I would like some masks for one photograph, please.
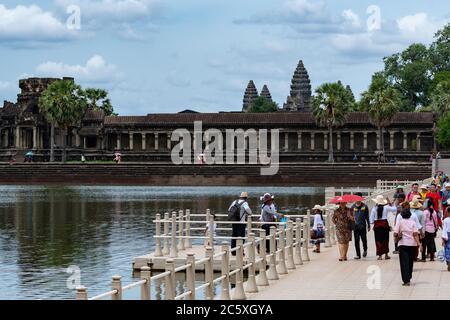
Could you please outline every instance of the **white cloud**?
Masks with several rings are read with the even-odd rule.
[[[405,16],[401,18],[397,19],[397,25],[399,30],[402,37],[408,40],[419,42],[428,42],[432,40],[434,35],[437,30],[445,24],[445,21],[439,21],[431,18],[425,13],[417,13],[417,14]]]
[[[39,6],[35,5],[26,6],[20,5],[10,9],[0,3],[0,40],[8,41],[6,43],[13,45],[19,42],[29,42],[29,44],[43,42],[54,42],[71,39],[76,36],[77,31],[68,29],[66,24],[57,19],[52,13],[42,10]]]
[[[361,27],[361,21],[358,15],[351,10],[352,9],[347,9],[342,12],[342,17],[347,21],[354,27],[358,28]]]
[[[51,62],[51,61],[43,63],[37,66],[36,71],[40,76],[62,77],[66,76],[69,77],[73,77],[77,80],[88,82],[110,83],[116,81],[120,76],[115,65],[108,64],[102,56],[98,55],[95,55],[87,61],[85,65],[71,65],[60,62]]]
[[[313,14],[319,14],[323,11],[324,5],[324,3],[319,1],[314,3],[307,0],[289,0],[284,3],[284,7],[289,11],[296,14],[300,15]]]

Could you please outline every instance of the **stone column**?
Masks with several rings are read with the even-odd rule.
[[[142,133],[141,136],[142,134],[142,150],[146,150],[146,133]]]
[[[340,151],[341,149],[341,133],[339,132],[337,132],[337,150]]]
[[[315,133],[313,132],[311,132],[311,151],[314,151],[315,149]]]
[[[406,150],[408,149],[407,140],[407,132],[403,132],[403,149]]]
[[[329,132],[325,132],[324,135],[324,150],[328,150],[328,136]]]
[[[381,150],[381,145],[380,141],[381,143],[381,138],[378,130],[377,133],[377,150]]]
[[[365,132],[363,134],[363,146],[364,150],[367,150],[368,148],[368,143],[367,138],[368,134],[369,133]]]
[[[158,133],[154,133],[155,139],[155,145],[154,143],[155,147],[154,146],[155,150],[158,150],[159,148],[159,135]]]
[[[132,150],[134,149],[134,144],[133,137],[134,133],[133,132],[129,132],[129,149]]]
[[[77,148],[80,147],[80,135],[78,134],[76,134],[75,139],[75,145]]]
[[[300,131],[297,132],[298,138],[298,150],[302,150],[302,132]]]
[[[83,138],[83,149],[86,149],[87,147],[87,143],[85,135]]]
[[[17,126],[15,132],[16,130],[15,135],[15,148],[19,149],[21,147],[20,144],[20,127]]]
[[[416,151],[420,152],[421,150],[421,138],[420,140],[422,132],[418,132],[417,134],[416,143]]]
[[[285,132],[284,135],[284,151],[286,152],[288,151],[289,143],[288,145],[289,140],[287,139],[289,139],[288,132]]]
[[[167,149],[170,150],[171,150],[171,133],[169,132],[167,132]]]
[[[120,151],[121,147],[121,134],[120,132],[118,133],[117,134],[116,149],[119,149]]]
[[[37,128],[35,125],[33,128],[33,149],[37,149]]]
[[[389,132],[390,136],[390,149],[391,151],[394,150],[394,138],[395,132],[391,132],[393,131]]]
[[[354,132],[350,132],[350,150],[354,150],[355,149],[354,138]]]

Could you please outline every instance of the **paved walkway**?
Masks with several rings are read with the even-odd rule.
[[[247,295],[248,299],[291,300],[316,299],[416,299],[422,300],[427,299],[450,299],[450,276],[445,263],[439,261],[422,263],[418,262],[414,264],[413,278],[410,287],[402,286],[398,256],[391,253],[391,259],[378,261],[375,255],[375,245],[373,231],[368,234],[369,249],[368,257],[361,260],[354,260],[354,249],[353,242],[351,243],[347,262],[338,262],[338,247],[326,248],[322,245],[322,252],[318,254],[310,252],[311,261],[305,263],[287,275],[281,276],[279,281],[272,281],[269,287],[259,287],[260,292]],[[373,277],[373,272],[369,269],[379,267],[380,272],[380,289],[369,289],[367,285],[368,279]],[[438,249],[442,248],[440,238],[436,242]],[[390,244],[391,252],[395,246]]]

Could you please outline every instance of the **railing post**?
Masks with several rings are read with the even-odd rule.
[[[168,271],[171,273],[165,277],[166,300],[174,300],[175,296],[175,274],[174,270],[175,268],[173,259],[167,259],[166,262],[165,269],[166,273]]]
[[[307,223],[303,222],[302,224],[303,242],[303,251],[304,261],[310,261],[308,249],[308,240],[307,233],[309,233],[309,231],[307,227]]]
[[[187,238],[185,239],[187,249],[188,248],[192,248],[192,241],[190,237],[191,236],[190,229],[190,209],[186,209],[186,234]]]
[[[250,215],[248,215],[247,218],[247,238],[250,234],[251,232],[252,234],[252,219]]]
[[[285,228],[283,227],[282,226],[278,232],[280,233],[279,236],[278,244],[280,252],[279,251],[278,260],[278,274],[286,274],[288,273],[285,261]]]
[[[171,237],[171,241],[170,258],[174,258],[178,257],[178,253],[176,241],[177,228],[177,224],[176,217],[177,217],[176,212],[173,212],[172,214],[172,218]]]
[[[269,267],[267,277],[270,280],[278,280],[279,278],[276,268],[276,238],[275,240],[276,234],[276,229],[273,225],[270,228],[270,250]]]
[[[196,272],[195,267],[195,257],[194,253],[189,252],[188,254],[187,252],[187,258],[186,263],[191,265],[187,268],[186,273],[186,284],[188,289],[191,293],[185,298],[189,300],[194,300],[196,299],[195,272]]]
[[[229,267],[230,261],[229,259],[230,255],[230,250],[228,242],[224,241],[223,243],[222,241],[222,251],[225,253],[222,255],[221,266],[221,276],[223,276],[221,294],[221,300],[230,300],[230,275],[229,277],[230,269],[230,265]]]
[[[122,300],[122,288],[121,277],[120,275],[116,275],[112,277],[112,290],[116,290],[116,293],[112,295],[112,300]]]
[[[237,240],[236,249],[236,266],[239,271],[235,274],[236,280],[236,284],[235,289],[233,292],[233,300],[244,300],[247,298],[246,297],[243,285],[243,242],[242,238]]]
[[[258,292],[258,290],[256,280],[256,271],[255,260],[256,262],[255,253],[255,235],[254,233],[250,233],[248,237],[248,240],[250,244],[248,249],[249,263],[251,264],[248,269],[248,278],[246,284],[245,291],[250,293],[254,293]]]
[[[268,286],[269,284],[267,277],[266,268],[267,268],[266,253],[266,231],[264,230],[260,230],[260,236],[259,234],[260,239],[259,248],[259,260],[260,258],[258,275],[256,278],[256,282],[258,286]]]
[[[334,216],[334,211],[331,210],[329,211],[330,215],[330,225],[331,229],[330,238],[331,245],[336,245],[336,227],[333,223],[332,220],[333,214]]]
[[[290,270],[296,269],[294,261],[293,242],[293,221],[289,220],[287,223],[286,236],[287,244],[286,242],[287,248],[287,268]]]
[[[311,243],[310,242],[310,238],[311,220],[311,212],[308,208],[307,213],[307,222],[306,227],[307,225],[306,235],[305,239],[306,237],[307,248],[311,248],[313,247]]]
[[[165,256],[169,255],[170,251],[169,246],[169,237],[168,239],[169,233],[169,214],[167,211],[164,215],[164,235],[163,244],[164,242],[162,254]]]
[[[301,250],[302,252],[302,248],[301,223],[301,219],[299,218],[296,219],[295,230],[295,237],[296,243],[294,259],[296,265],[303,265],[302,255]]]
[[[206,258],[209,258],[205,265],[205,283],[208,283],[208,285],[205,289],[205,299],[208,300],[213,300],[214,296],[214,282],[213,284],[214,279],[213,266],[214,261],[213,258],[214,254],[213,253],[213,249],[209,246],[207,247],[206,248]]]
[[[87,288],[83,286],[77,286],[76,289],[76,300],[88,300],[87,292]]]
[[[179,216],[178,214],[179,220],[179,225],[178,227],[179,231],[178,250],[181,251],[185,250],[185,246],[184,239],[183,237],[185,232],[184,229],[184,215],[183,210],[179,210]]]
[[[325,237],[325,247],[329,248],[330,247],[331,247],[330,233],[331,231],[330,225],[331,225],[330,221],[331,221],[330,217],[329,212],[327,209],[326,212],[324,224],[326,224],[322,227],[324,227]]]
[[[145,283],[141,285],[141,300],[150,300],[151,298],[151,274],[150,267],[146,266],[142,266],[144,267],[141,267],[141,280],[146,280],[146,282]]]
[[[214,216],[212,215],[210,215],[208,223],[209,223],[209,246],[211,247],[213,254],[214,252],[214,229],[213,231],[214,225]]]
[[[161,231],[161,224],[160,219],[161,221],[161,216],[158,212],[158,214],[156,214],[155,233],[155,251],[154,255],[155,257],[159,257],[163,255],[161,249],[161,237],[160,239]]]

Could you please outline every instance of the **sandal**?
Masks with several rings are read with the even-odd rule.
[[[344,261],[341,257],[339,260],[340,261],[342,261],[340,262]]]

